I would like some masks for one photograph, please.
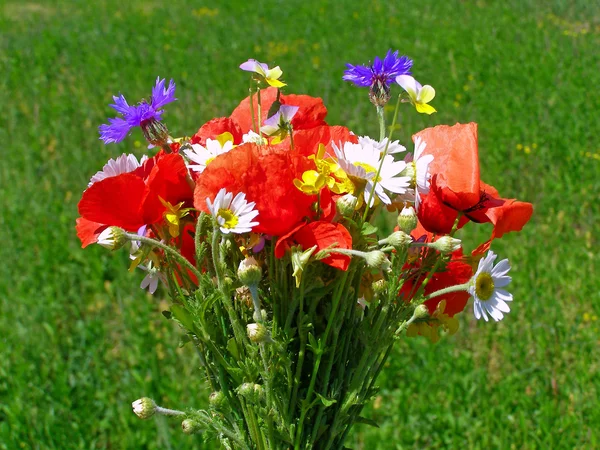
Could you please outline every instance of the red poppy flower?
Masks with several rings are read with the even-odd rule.
[[[213,119],[201,126],[199,130],[194,134],[190,140],[192,144],[199,144],[205,147],[207,139],[216,139],[221,134],[228,132],[233,136],[233,142],[236,146],[241,143],[243,134],[242,130],[235,120],[229,118],[222,117],[224,118],[217,118]]]
[[[333,246],[343,249],[352,249],[352,237],[346,228],[342,225],[338,223],[332,223],[324,221],[314,221],[316,222],[304,223],[299,225],[288,233],[280,237],[277,241],[275,248],[275,256],[280,259],[289,248],[295,245],[299,245],[305,250],[317,245],[316,252]],[[333,254],[321,260],[324,263],[336,268],[343,270],[347,270],[351,259],[349,255]]]
[[[237,147],[229,152],[216,157],[198,177],[194,197],[194,204],[197,209],[207,212],[206,198],[213,200],[220,189],[224,188],[234,194],[244,192],[248,201],[255,202],[259,214],[257,218],[259,225],[254,227],[253,231],[279,237],[285,234],[305,218],[313,215],[311,207],[317,197],[304,194],[293,185],[293,179],[301,178],[302,172],[315,167],[312,162],[297,152],[278,150],[271,147],[248,143]]]
[[[78,206],[81,217],[77,223],[77,231],[84,247],[96,241],[97,234],[108,226],[117,226],[129,231],[137,231],[141,226],[153,224],[162,221],[165,207],[160,198],[172,204],[176,204],[183,201],[192,201],[192,191],[187,180],[187,170],[181,156],[177,154],[166,154],[161,151],[133,172],[125,173],[96,182],[84,192]]]
[[[473,274],[473,270],[470,264],[468,264],[463,256],[462,248],[451,254],[451,258],[444,269],[434,273],[424,290],[424,295],[428,295],[443,288],[465,283],[470,280]],[[469,299],[469,294],[465,291],[459,291],[432,298],[423,303],[428,307],[430,314],[433,314],[439,302],[446,299],[446,305],[444,313],[452,316],[463,311]],[[406,273],[412,272],[414,276],[408,278],[403,285],[399,293],[403,298],[407,302],[411,300],[411,295],[417,292],[427,275],[427,271],[421,271],[418,265],[407,265],[404,269]],[[429,232],[419,223],[416,228],[411,234],[415,240],[419,240],[422,242],[432,242],[434,239],[433,234]]]
[[[520,231],[530,218],[533,210],[532,204],[509,199],[500,198],[496,189],[482,182],[479,177],[477,137],[477,125],[473,123],[429,128],[417,133],[413,138],[420,137],[427,144],[424,154],[432,154],[434,158],[429,167],[432,176],[429,194],[423,197],[418,213],[419,220],[428,231],[447,235],[450,231],[460,211],[464,214],[459,223],[459,228],[469,220],[479,223],[490,222],[494,224],[491,240],[511,231]]]
[[[288,95],[280,94],[280,104],[285,105],[300,106],[291,122],[294,130],[300,130],[312,128],[323,125],[326,125],[325,118],[327,111],[321,98],[317,98],[306,95]],[[234,110],[230,116],[231,119],[236,122],[244,133],[252,129],[252,119],[250,107],[250,97],[246,97]],[[261,110],[260,125],[268,118],[269,109],[277,97],[277,88],[270,87],[261,91]],[[258,104],[257,95],[253,95],[253,102],[255,118],[258,113]]]

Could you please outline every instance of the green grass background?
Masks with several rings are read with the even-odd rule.
[[[375,113],[364,91],[341,81],[345,62],[364,63],[392,48],[415,59],[414,76],[436,88],[438,113],[429,117],[403,109],[399,139],[408,144],[411,133],[439,123],[478,121],[482,177],[506,195],[535,203],[535,214],[525,230],[494,243],[493,249],[513,262],[514,309],[501,324],[477,323],[468,308],[462,319],[460,333],[435,345],[416,339],[401,341],[381,379],[381,394],[365,414],[382,424],[380,429],[357,426],[348,444],[355,449],[467,448],[472,449],[600,449],[600,320],[600,282],[596,275],[599,221],[600,112],[600,8],[595,1],[515,0],[366,2],[345,0],[231,1],[75,0],[38,2],[3,0],[0,11],[0,449],[142,448],[153,449],[216,448],[180,432],[178,422],[158,418],[142,421],[132,414],[130,402],[147,394],[169,408],[203,407],[208,394],[198,370],[199,362],[189,349],[177,349],[178,333],[159,313],[168,306],[162,292],[151,298],[138,288],[142,273],[127,273],[127,255],[98,248],[81,249],[74,230],[77,200],[90,177],[110,158],[131,150],[141,156],[145,146],[138,130],[122,144],[105,146],[98,140],[97,127],[114,113],[107,107],[112,95],[121,92],[131,101],[147,96],[156,76],[176,79],[178,102],[168,106],[165,118],[173,134],[190,134],[211,117],[228,115],[246,93],[247,76],[236,67],[250,57],[282,66],[290,92],[322,96],[329,109],[328,122],[347,125],[360,134],[377,134]],[[462,234],[468,249],[487,237],[490,228],[478,227]]]

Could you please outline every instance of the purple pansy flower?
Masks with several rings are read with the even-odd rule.
[[[411,74],[410,69],[414,61],[405,56],[398,56],[398,51],[394,52],[390,49],[383,60],[376,56],[371,66],[346,64],[347,69],[344,73],[343,80],[351,82],[360,87],[372,87],[379,83],[388,88],[398,75]]]
[[[123,140],[128,134],[132,128],[139,126],[148,121],[161,121],[163,112],[161,108],[165,105],[176,100],[175,95],[175,84],[173,80],[170,80],[168,87],[165,89],[165,80],[158,77],[155,85],[152,90],[152,94],[150,103],[144,100],[136,105],[130,106],[123,95],[113,96],[114,104],[109,105],[114,109],[123,117],[109,118],[109,124],[104,124],[99,127],[100,138],[105,144],[112,143],[117,143]]]

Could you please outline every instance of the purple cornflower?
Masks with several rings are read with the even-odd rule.
[[[152,94],[150,104],[144,99],[136,105],[130,106],[123,95],[113,96],[114,104],[109,105],[119,113],[123,117],[109,118],[109,124],[104,124],[99,127],[100,138],[105,144],[112,143],[117,143],[123,140],[128,134],[132,128],[139,126],[143,128],[147,125],[161,120],[164,110],[160,109],[165,105],[178,99],[174,98],[175,90],[175,84],[172,79],[166,89],[165,86],[165,79],[161,79],[157,77],[156,83],[152,90]]]
[[[371,66],[346,64],[347,69],[344,73],[343,80],[351,82],[360,87],[372,87],[378,84],[388,88],[398,75],[402,75],[411,74],[410,69],[414,61],[405,56],[398,56],[398,51],[392,52],[390,48],[383,60],[376,56]]]

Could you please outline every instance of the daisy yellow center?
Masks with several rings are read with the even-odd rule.
[[[219,209],[218,214],[218,216],[225,220],[224,221],[221,225],[222,226],[226,228],[231,229],[236,227],[239,221],[238,217],[230,210],[228,209]]]
[[[207,159],[205,163],[205,167],[206,166],[215,159],[215,157],[211,157]]]
[[[494,281],[490,273],[484,272],[479,274],[476,280],[475,285],[475,291],[478,298],[484,301],[488,300],[492,295],[494,291]]]
[[[366,163],[360,162],[355,162],[354,165],[362,168],[365,169],[366,173],[376,173],[377,169],[370,165]],[[372,181],[378,182],[381,181],[381,177],[377,177],[377,179],[373,178]]]

